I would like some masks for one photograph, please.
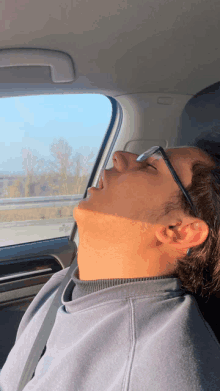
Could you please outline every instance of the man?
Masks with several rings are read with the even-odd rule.
[[[34,376],[23,391],[62,391],[123,391],[192,391],[220,389],[220,346],[212,330],[202,315],[193,296],[186,292],[179,278],[175,276],[178,269],[175,261],[186,256],[188,249],[201,245],[209,236],[209,225],[202,219],[185,213],[179,208],[165,215],[161,212],[166,204],[174,199],[180,189],[164,159],[158,154],[139,162],[136,154],[118,151],[113,154],[113,168],[104,171],[103,187],[101,179],[99,189],[90,188],[88,197],[80,202],[74,213],[79,232],[78,265],[64,291],[54,326],[47,343],[46,350],[38,364]],[[26,359],[45,315],[49,308],[55,292],[66,273],[66,269],[55,274],[34,299],[23,317],[19,327],[15,344],[2,370],[0,382],[3,391],[15,391]],[[191,147],[169,148],[166,153],[184,188],[190,185],[192,180],[192,165],[199,161],[211,169],[215,166],[213,159],[200,149]]]
[[[89,191],[90,197],[83,200],[75,211],[75,217],[78,225],[80,240],[78,252],[79,279],[86,280],[116,278],[132,278],[162,276],[174,270],[175,261],[177,257],[186,254],[188,248],[196,246],[204,242],[208,234],[208,225],[200,219],[187,216],[181,211],[171,213],[160,220],[159,224],[154,224],[156,215],[162,210],[163,206],[179,192],[179,188],[163,159],[152,156],[145,161],[140,163],[136,161],[138,155],[126,152],[115,152],[113,156],[114,167],[104,173],[104,189],[91,188]],[[213,166],[212,160],[197,148],[175,148],[167,150],[167,154],[177,174],[186,188],[191,182],[192,178],[191,165],[198,160],[205,162]],[[97,215],[96,211],[103,215]],[[102,262],[104,256],[106,261]]]

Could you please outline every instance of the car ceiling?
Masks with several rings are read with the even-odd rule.
[[[69,54],[73,59],[77,80],[69,85],[69,89],[73,92],[102,92],[114,96],[141,92],[150,93],[168,93],[188,95],[193,95],[206,87],[219,81],[220,57],[219,37],[218,30],[220,15],[220,9],[219,2],[214,0],[205,1],[119,0],[82,0],[78,1],[64,0],[5,0],[0,3],[1,13],[0,29],[1,33],[1,49],[20,48],[37,48],[59,50]],[[17,73],[11,69],[0,69],[0,89],[4,96],[3,87],[8,83],[33,82],[31,73],[29,81],[25,67],[18,67]],[[53,89],[57,88],[50,80],[49,68],[43,72],[36,67],[35,72],[35,87],[46,81]]]

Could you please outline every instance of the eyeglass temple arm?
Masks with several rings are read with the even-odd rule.
[[[183,193],[186,198],[190,204],[193,211],[196,217],[198,217],[198,215],[196,209],[191,200],[189,195],[186,192],[181,182],[179,177],[178,176],[175,172],[170,165],[170,163],[164,152],[160,146],[158,149],[159,150],[160,150],[162,154],[166,164],[170,170],[170,171],[176,182],[178,182],[179,186],[180,186]]]

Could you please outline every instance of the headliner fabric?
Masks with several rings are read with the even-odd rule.
[[[38,364],[34,376],[25,387],[24,391],[172,391],[214,391],[220,389],[220,346],[212,330],[201,314],[195,298],[184,290],[179,279],[172,277],[160,277],[119,280],[105,280],[83,281],[79,280],[79,271],[77,266],[63,293],[55,323],[47,343],[46,350]],[[0,382],[1,391],[15,391],[25,361],[48,309],[61,282],[69,268],[54,274],[30,304],[20,323],[15,343],[1,371]]]

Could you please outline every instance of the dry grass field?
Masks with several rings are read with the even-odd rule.
[[[48,207],[24,209],[10,210],[1,210],[0,213],[0,222],[26,221],[27,220],[37,220],[65,218],[73,217],[73,212],[74,208],[78,205],[78,203],[74,203],[74,204],[70,206],[56,207]]]
[[[48,173],[38,175],[34,173],[31,161],[33,160],[25,162],[26,165],[30,163],[30,167],[26,167],[26,174],[22,175],[12,176],[12,180],[2,177],[0,184],[0,198],[39,197],[66,195],[72,195],[83,194],[87,185],[89,179],[90,173],[82,167],[79,158],[76,162],[76,175],[70,174],[67,168],[72,165],[70,160],[71,150],[67,141],[60,139],[57,144],[53,144],[54,150],[54,157],[56,157],[56,164],[57,172],[52,170]],[[19,221],[42,220],[65,218],[73,217],[73,209],[79,204],[75,202],[71,205],[61,206],[57,206],[34,208],[0,210],[0,223]],[[93,156],[92,152],[87,158],[88,162]],[[29,150],[30,157],[32,157],[32,152]],[[62,163],[64,159],[65,164]]]

